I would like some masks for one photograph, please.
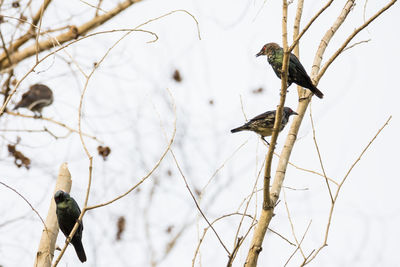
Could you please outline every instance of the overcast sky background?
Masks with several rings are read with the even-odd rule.
[[[82,130],[102,140],[113,151],[106,161],[97,155],[97,142],[86,137],[88,149],[94,157],[93,181],[89,204],[98,204],[126,191],[154,166],[167,144],[163,131],[171,136],[174,118],[169,89],[177,105],[177,134],[172,148],[192,190],[201,190],[213,176],[200,204],[209,221],[243,209],[242,202],[251,192],[267,149],[256,134],[248,132],[231,134],[229,130],[245,122],[241,102],[247,119],[275,108],[279,101],[280,80],[275,76],[265,57],[255,58],[256,54],[265,43],[274,42],[281,44],[281,1],[171,1],[147,0],[134,5],[95,31],[132,28],[148,20],[177,9],[186,9],[198,19],[201,36],[199,41],[195,21],[181,11],[142,27],[157,34],[159,38],[156,43],[146,43],[154,38],[147,33],[132,33],[115,47],[90,80],[83,107]],[[399,56],[398,47],[399,6],[397,3],[354,39],[352,43],[372,39],[341,54],[324,75],[317,87],[325,94],[324,99],[312,98],[312,110],[318,142],[327,176],[340,181],[364,148],[391,114],[393,118],[348,177],[335,208],[328,245],[309,266],[395,266],[399,262],[398,243],[400,219],[399,178],[399,88],[397,81]],[[88,260],[86,266],[151,266],[151,261],[157,261],[159,266],[191,266],[199,236],[207,225],[200,216],[169,153],[155,174],[137,190],[112,205],[88,212],[84,218],[83,242]],[[71,195],[83,206],[88,176],[88,161],[77,134],[58,140],[45,133],[2,132],[0,157],[1,181],[19,190],[45,219],[54,188],[59,166],[68,161],[73,181]],[[330,201],[325,182],[321,177],[288,166],[284,185],[298,190],[284,189],[298,239],[302,236],[311,220],[311,225],[302,247],[306,255],[322,244],[330,206]],[[37,216],[21,198],[7,188],[0,186],[0,266],[32,266],[43,227]],[[43,115],[65,123],[77,129],[79,100],[86,81],[66,53],[60,52],[38,66],[21,85],[10,106],[14,104],[31,84],[41,82],[53,89],[55,100],[52,106],[45,109]],[[80,1],[57,1],[50,4],[43,21],[43,29],[69,24],[79,25],[93,17],[94,9]],[[321,38],[339,14],[344,1],[336,1],[311,27],[300,42],[300,59],[309,74]],[[86,73],[124,33],[112,33],[89,38],[66,49]],[[314,143],[308,109],[299,133],[290,161],[302,167],[322,173]],[[259,266],[283,266],[295,248],[275,235],[268,232],[259,259]],[[201,253],[197,258],[197,266],[216,266],[226,266],[228,256],[210,230],[201,246]],[[324,56],[324,63],[355,28],[363,23],[364,1],[358,1],[349,17],[332,40]],[[0,119],[0,129],[41,129],[45,126],[60,136],[67,134],[64,129],[48,122],[4,115]],[[231,251],[240,216],[231,216],[214,225],[226,245]],[[281,199],[270,227],[294,242],[281,192]],[[17,148],[32,160],[31,169],[16,168],[5,146],[16,141],[18,135],[22,138]],[[302,26],[318,11],[325,1],[305,1]],[[69,247],[59,266],[78,266],[79,262],[72,247]],[[238,253],[234,266],[242,266],[246,258],[252,231]],[[248,213],[259,217],[263,194],[258,193],[249,206]],[[125,216],[127,224],[121,241],[115,241],[117,218]],[[298,99],[296,87],[291,85],[285,105],[296,110]],[[14,71],[19,80],[34,63],[34,58],[22,62]],[[367,19],[388,1],[368,1],[366,12]],[[163,257],[168,241],[182,229],[182,234],[167,257]],[[292,40],[292,28],[296,7],[295,3],[289,6],[289,40]],[[280,153],[288,131],[289,126],[280,134],[276,151]],[[303,259],[298,252],[287,266],[299,266]],[[179,69],[183,80],[179,84],[171,78],[175,69]],[[105,1],[102,8],[107,11],[116,5],[117,1]],[[2,30],[9,34],[15,22],[0,25]],[[245,218],[240,236],[245,234],[251,221]],[[60,232],[57,244],[63,246],[65,238]],[[273,158],[273,173],[279,159]],[[7,8],[11,16],[19,13]],[[34,1],[32,11],[40,4]],[[261,87],[262,93],[253,93]],[[257,187],[262,188],[262,178]]]

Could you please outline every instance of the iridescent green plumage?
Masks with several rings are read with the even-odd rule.
[[[79,207],[75,200],[67,193],[60,190],[55,193],[54,197],[56,204],[56,213],[59,227],[66,237],[68,237],[79,217],[81,212]],[[82,239],[83,224],[81,223],[79,226],[72,239],[71,242],[74,247],[77,254],[81,262],[86,262],[86,257],[85,253],[81,239]]]
[[[293,82],[312,91],[318,98],[323,98],[323,94],[312,82],[306,71],[298,59],[295,55],[291,53],[289,58],[288,81],[288,88]],[[269,43],[264,46],[256,56],[266,55],[269,63],[278,77],[281,78],[281,73],[283,58],[283,50],[278,44],[274,43]]]

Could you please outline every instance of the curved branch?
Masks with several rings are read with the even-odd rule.
[[[317,79],[318,80],[322,77],[327,69],[331,64],[342,52],[354,37],[361,31],[366,27],[379,16],[393,5],[394,5],[397,0],[393,0],[390,2],[376,13],[368,20],[362,25],[353,31],[353,32],[345,41],[342,45],[332,56],[323,66],[321,70],[320,70],[318,74]]]
[[[173,100],[174,121],[173,123],[174,127],[172,135],[168,143],[166,148],[157,162],[151,170],[135,185],[129,189],[129,190],[113,199],[104,203],[91,206],[87,207],[86,210],[89,210],[105,206],[110,204],[118,200],[127,195],[135,189],[140,185],[148,178],[151,176],[154,171],[158,168],[162,161],[163,160],[170,149],[175,137],[176,131],[176,106],[174,101]]]
[[[41,221],[45,228],[46,232],[48,231],[45,223],[43,219],[38,212],[28,200],[20,193],[15,189],[8,185],[0,181],[0,184],[7,188],[11,190],[21,197],[30,207],[37,215]]]
[[[134,4],[142,0],[128,0],[119,4],[112,10],[107,13],[100,16],[96,17],[89,21],[78,27],[73,27],[73,30],[61,34],[54,38],[58,44],[62,44],[69,41],[74,40],[79,35],[84,35],[93,29],[103,24],[129,7]],[[13,54],[11,57],[13,64],[16,64],[24,59],[34,55],[45,50],[47,50],[53,47],[55,43],[52,37],[51,38],[34,44],[24,49]],[[4,60],[3,54],[0,58],[0,70],[11,66],[9,62]],[[26,38],[21,41],[19,41],[23,43],[14,44],[20,46],[27,41]],[[31,24],[36,25],[35,22]],[[49,2],[51,1],[47,0]]]

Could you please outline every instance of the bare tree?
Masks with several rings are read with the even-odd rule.
[[[303,8],[303,1],[298,1],[297,11],[294,30],[293,42],[289,47],[287,39],[288,2],[283,0],[282,11],[282,30],[284,54],[282,68],[282,78],[281,97],[277,112],[277,117],[275,121],[274,130],[271,140],[271,144],[267,152],[264,180],[264,185],[263,208],[261,212],[260,218],[255,230],[246,261],[245,266],[256,266],[257,262],[258,256],[262,249],[262,243],[273,215],[274,208],[279,198],[285,176],[286,170],[290,155],[295,143],[297,134],[306,110],[310,103],[312,94],[309,92],[302,91],[299,87],[299,102],[297,110],[299,114],[294,120],[291,127],[281,154],[272,187],[270,192],[271,168],[271,164],[278,134],[277,130],[280,123],[286,95],[289,55],[298,44],[300,39],[319,16],[328,9],[333,1],[329,1],[321,8],[300,33],[298,32],[301,15]],[[363,24],[354,30],[337,50],[321,68],[322,59],[326,48],[333,36],[345,20],[350,12],[355,2],[350,0],[345,3],[341,12],[335,22],[327,31],[320,43],[319,49],[316,53],[311,74],[313,80],[316,86],[328,68],[333,62],[346,48],[354,37],[385,11],[395,4],[396,1],[391,1],[373,15]],[[306,264],[316,257],[320,250],[326,245],[331,217],[330,214],[324,244],[318,249],[311,252],[304,260],[302,266]],[[347,177],[347,174],[338,187],[334,197],[331,191],[327,177],[325,177],[332,203],[331,214],[332,214],[335,203],[342,185]]]
[[[227,137],[227,119],[212,109],[217,105],[225,106],[230,97],[217,98],[213,95],[204,96],[196,74],[204,72],[206,86],[210,88],[208,78],[221,73],[210,73],[208,63],[201,62],[206,50],[196,50],[200,39],[200,27],[196,12],[178,9],[151,16],[141,9],[148,2],[139,0],[115,1],[79,1],[69,8],[69,2],[27,1],[0,2],[0,39],[1,43],[0,64],[2,104],[0,108],[0,138],[7,151],[0,154],[3,166],[19,168],[18,175],[49,176],[45,183],[38,182],[39,193],[25,185],[10,186],[0,180],[0,186],[28,204],[35,213],[35,221],[43,230],[34,266],[56,266],[66,260],[65,253],[81,219],[85,219],[84,241],[91,242],[89,258],[95,266],[103,251],[101,246],[105,241],[116,256],[112,264],[120,266],[148,266],[171,265],[171,259],[179,257],[191,258],[191,266],[204,266],[215,260],[203,262],[202,255],[222,255],[218,263],[227,261],[226,265],[256,266],[268,231],[288,245],[291,254],[285,264],[293,262],[296,254],[301,260],[298,265],[303,266],[313,261],[327,245],[333,216],[339,195],[352,170],[390,120],[391,115],[371,138],[341,179],[328,176],[312,115],[310,92],[298,87],[298,114],[293,121],[281,152],[275,152],[287,93],[288,63],[290,53],[297,55],[304,36],[312,33],[314,27],[327,27],[315,54],[310,77],[316,86],[333,62],[346,51],[369,40],[351,43],[357,35],[395,4],[396,0],[389,1],[350,33],[327,59],[326,49],[341,26],[350,16],[356,0],[346,0],[337,15],[332,9],[333,0],[322,3],[305,27],[300,28],[305,0],[282,1],[282,41],[284,52],[279,103],[270,145],[257,146],[254,180],[248,184],[252,191],[233,210],[221,193],[227,193],[238,176],[230,164],[249,144],[248,140],[220,152]],[[313,224],[310,218],[301,236],[296,231],[297,226],[285,190],[304,191],[308,189],[283,187],[288,165],[322,178],[330,203],[322,243],[310,250],[303,246]],[[53,111],[38,114],[11,109],[28,85],[51,81],[63,90],[55,100]],[[77,197],[82,211],[78,220],[62,248],[56,246],[58,228],[55,215],[54,192],[61,188]],[[290,160],[308,106],[314,145],[321,171],[306,168]],[[279,204],[282,191],[291,237],[272,226],[271,222]],[[135,62],[143,54],[134,53],[146,43],[162,48],[162,52],[147,51],[144,62],[152,62],[162,68],[156,69]],[[130,12],[127,25],[105,27]],[[319,25],[319,20],[324,14],[337,18],[332,25]],[[27,218],[28,213],[0,223],[0,228]],[[69,158],[70,173],[66,164],[61,165],[57,182],[53,178],[54,166],[58,166]],[[293,19],[293,42],[288,41],[288,24]],[[194,118],[209,117],[205,125],[193,124]],[[161,42],[165,33],[175,34],[171,43]],[[251,89],[256,98],[266,90],[262,87]],[[295,17],[289,15],[288,6],[297,4]],[[189,37],[195,41],[183,47],[182,40]],[[190,55],[189,64],[180,63],[184,55]],[[246,104],[241,100],[241,109],[246,120]],[[259,160],[258,154],[267,149],[265,160]],[[222,24],[219,13],[211,25]],[[160,22],[172,18],[180,20],[174,24]],[[184,21],[190,21],[190,32],[185,32]],[[245,262],[239,262],[240,252],[247,254]],[[41,210],[49,210],[45,220],[40,217]],[[161,54],[168,54],[172,60],[166,63]],[[207,130],[205,140],[192,133],[203,133]],[[222,211],[214,208],[217,203],[224,203]],[[272,179],[274,159],[279,161]],[[109,78],[109,83],[103,83],[99,76]],[[263,198],[261,208],[257,198],[261,193]],[[257,188],[258,180],[263,180],[263,188]],[[129,252],[120,257],[123,249],[129,247]],[[264,0],[263,8],[268,8],[270,3]],[[223,125],[223,135],[216,125]],[[67,182],[60,186],[61,178]],[[249,242],[248,252],[243,252]],[[131,67],[124,70],[120,65]]]

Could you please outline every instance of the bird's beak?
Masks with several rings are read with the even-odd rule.
[[[257,57],[262,56],[263,55],[262,51],[261,51],[257,53],[256,56]]]
[[[295,115],[300,115],[298,113],[293,111],[292,114]]]

